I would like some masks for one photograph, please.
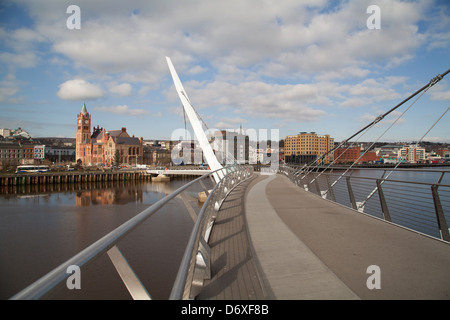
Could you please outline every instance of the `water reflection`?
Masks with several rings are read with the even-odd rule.
[[[140,203],[144,203],[144,193],[152,192],[165,196],[169,194],[187,181],[183,180],[177,180],[170,182],[165,182],[151,183],[143,181],[127,181],[91,182],[79,183],[38,185],[36,184],[28,185],[0,186],[0,198],[7,200],[20,199],[37,202],[40,200],[48,201],[52,198],[60,198],[61,194],[67,198],[72,198],[71,194],[75,195],[75,206],[106,205],[123,205],[131,202]]]
[[[156,202],[192,180],[187,178],[168,182],[130,181],[94,182],[47,185],[24,185],[0,187],[0,294],[0,299],[7,299],[17,292]],[[192,228],[193,222],[182,201],[177,196],[121,241],[120,246],[121,250],[133,264],[133,268],[139,272],[140,279],[151,291],[152,296],[156,299],[167,299]],[[95,273],[91,267],[83,270],[83,290],[63,293],[55,298],[86,299],[128,298],[127,293],[108,259],[101,258]],[[195,183],[186,193],[189,197],[194,210],[198,213],[200,208],[195,197],[202,187]]]
[[[128,188],[126,189],[118,189],[98,190],[94,190],[80,191],[76,193],[75,202],[76,206],[104,205],[122,205],[130,202],[143,203],[143,194],[142,189],[132,188]]]

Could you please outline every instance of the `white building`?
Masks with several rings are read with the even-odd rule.
[[[191,164],[196,164],[194,165],[202,164],[204,161],[203,151],[200,146],[199,142],[194,140],[189,141],[180,141],[179,143],[175,144],[171,151],[171,157],[173,164],[178,165],[182,164],[186,165]]]
[[[249,136],[244,134],[240,131],[241,132],[236,132],[224,130],[214,132],[214,140],[212,146],[219,163],[226,164],[231,164],[235,163],[240,164],[249,164]]]
[[[252,146],[250,146],[249,151],[249,163],[252,164],[264,163],[264,159],[265,151],[264,149],[256,148],[255,148]]]
[[[30,139],[31,137],[31,136],[27,131],[22,129],[20,127],[17,129],[8,129],[6,128],[0,129],[0,135],[1,135],[6,138],[7,137],[12,137],[10,136],[17,137],[21,137],[26,139]]]
[[[409,145],[411,146],[406,146],[400,149],[398,155],[403,160],[405,160],[410,163],[415,163],[424,161],[426,159],[425,152],[425,148],[419,147],[415,145]]]
[[[5,129],[0,129],[0,135],[6,138],[7,137],[11,136],[11,130],[9,129],[3,128]]]
[[[34,153],[33,158],[36,159],[41,160],[45,159],[45,145],[35,145],[34,148]]]

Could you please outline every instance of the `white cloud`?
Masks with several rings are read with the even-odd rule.
[[[208,70],[207,69],[198,65],[196,66],[195,66],[188,71],[188,74],[193,75],[199,74],[204,72]]]
[[[132,91],[132,86],[128,83],[121,83],[123,84],[112,86],[110,89],[111,92],[118,94],[122,97],[128,96],[131,95]]]
[[[17,93],[19,89],[16,87],[6,86],[8,87],[0,87],[0,102],[2,102],[6,101],[16,94]]]
[[[340,107],[345,108],[355,108],[360,107],[366,105],[368,105],[370,101],[366,98],[349,98],[339,104]]]
[[[446,80],[442,80],[442,81],[436,84],[430,91],[431,98],[432,100],[443,101],[450,101],[450,89],[448,89],[447,81]]]
[[[376,126],[378,127],[386,125],[397,125],[402,124],[406,122],[405,118],[405,114],[403,112],[397,111],[396,110],[392,112],[378,123],[377,124]],[[381,111],[378,115],[374,115],[372,114],[366,113],[359,117],[358,120],[365,123],[370,123],[376,119],[376,118],[382,114]]]
[[[220,107],[227,106],[232,108],[233,112],[253,118],[265,117],[276,119],[295,119],[298,121],[314,121],[318,120],[325,115],[325,112],[312,106],[321,106],[330,103],[327,97],[322,95],[318,86],[311,84],[286,85],[270,84],[261,81],[245,82],[234,85],[226,82],[217,81],[198,87],[191,87],[186,84],[186,90],[197,109],[212,107]]]
[[[0,62],[4,65],[19,67],[24,68],[30,68],[36,66],[37,64],[38,59],[36,55],[32,52],[28,52],[24,51],[26,52],[15,53],[5,52],[1,52],[0,55]]]
[[[447,91],[435,92],[431,95],[431,99],[434,100],[439,100],[450,101],[450,90]]]
[[[420,53],[437,48],[444,48],[448,41],[449,13],[442,11],[430,18],[429,11],[439,7],[440,3],[429,0],[417,1],[386,0],[334,1],[261,0],[256,7],[253,1],[240,0],[218,1],[186,0],[179,2],[159,0],[112,1],[106,5],[101,2],[79,0],[82,14],[81,30],[68,30],[65,25],[67,3],[55,4],[53,0],[20,0],[33,21],[33,29],[21,28],[6,36],[6,29],[0,29],[0,37],[6,49],[0,49],[0,61],[6,65],[36,66],[40,62],[58,62],[59,70],[67,74],[90,75],[87,79],[96,83],[71,80],[61,84],[58,94],[62,99],[79,100],[100,98],[111,92],[123,97],[130,96],[134,91],[140,96],[146,95],[150,104],[164,104],[159,94],[164,92],[168,101],[179,108],[179,101],[172,84],[164,57],[171,57],[196,109],[208,108],[218,124],[229,124],[233,116],[248,120],[268,118],[280,123],[319,121],[339,112],[354,113],[355,119],[378,103],[399,99],[401,89],[411,91],[414,70],[407,74],[412,78],[390,77],[392,68],[411,62]],[[368,30],[366,26],[367,6],[375,3],[381,7],[381,30]],[[115,103],[104,102],[114,107],[103,107],[99,110],[125,114],[145,114],[146,110],[129,108],[137,101]],[[435,100],[450,100],[447,89],[431,91],[431,98]],[[219,120],[218,111],[226,114]],[[13,92],[5,90],[4,97]],[[429,67],[424,65],[419,72]],[[38,44],[42,51],[37,53]]]
[[[375,79],[370,78],[366,80],[351,87],[348,93],[353,96],[367,96],[372,97],[376,101],[389,100],[397,99],[401,96],[392,88],[381,81],[379,82]]]
[[[12,66],[22,68],[28,68],[36,66],[40,59],[36,45],[45,41],[45,37],[34,30],[27,28],[21,28],[11,31],[0,28],[0,38],[3,43],[4,47],[0,49],[0,62],[11,67]]]
[[[125,105],[121,105],[117,106],[110,106],[98,107],[94,107],[94,110],[108,112],[116,114],[122,114],[134,116],[137,116],[150,113],[146,110],[142,109],[131,109],[129,106]]]
[[[102,89],[98,86],[90,83],[82,79],[72,79],[74,80],[69,80],[59,85],[59,91],[57,92],[57,96],[65,100],[70,100],[77,101],[97,99],[103,97],[104,93]]]
[[[247,120],[239,117],[233,118],[223,117],[225,118],[221,118],[221,121],[220,121],[213,126],[219,129],[235,129],[239,128],[241,124],[247,123]]]
[[[72,59],[77,66],[101,73],[133,73],[134,80],[149,83],[157,83],[167,72],[163,56],[170,55],[180,72],[195,74],[203,73],[207,67],[197,65],[196,61],[206,58],[217,71],[227,66],[234,66],[240,69],[250,67],[257,73],[277,77],[289,77],[340,71],[340,76],[363,76],[370,70],[365,67],[375,63],[390,63],[394,60],[401,62],[403,58],[425,41],[425,37],[419,34],[416,25],[422,18],[426,5],[396,1],[378,1],[382,14],[382,29],[375,32],[366,28],[366,8],[372,1],[355,1],[338,3],[332,10],[322,11],[327,1],[282,1],[266,0],[256,7],[252,1],[232,0],[223,3],[216,1],[208,2],[193,0],[188,0],[178,3],[163,1],[132,1],[126,5],[118,2],[105,6],[90,2],[81,2],[82,14],[81,32],[71,32],[61,26],[61,8],[50,1],[40,1],[38,5],[31,1],[26,1],[37,18],[37,30],[52,42],[54,51]],[[22,32],[16,36],[30,40],[30,32]],[[139,8],[139,14],[131,14],[130,8]]]

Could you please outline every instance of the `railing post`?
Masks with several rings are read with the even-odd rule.
[[[355,210],[357,210],[358,209],[356,203],[354,195],[352,189],[350,181],[350,176],[346,176],[347,187],[351,204],[352,208]]]
[[[188,298],[193,299],[201,292],[203,287],[203,283],[205,279],[211,279],[210,260],[210,252],[209,247],[206,243],[201,237],[199,240],[197,253],[195,259],[193,275],[192,281],[189,287],[189,293]]]
[[[331,200],[334,202],[336,202],[336,200],[333,188],[330,181],[330,177],[331,176],[327,175],[326,176],[328,187],[328,189],[330,193]]]
[[[207,197],[209,195],[209,191],[208,190],[204,184],[202,180],[199,181],[199,182],[204,191]]]
[[[184,193],[185,192],[181,192],[178,196],[183,202],[190,216],[194,223],[196,223],[195,222],[197,218],[197,214],[190,203],[188,198],[187,197]]]
[[[314,184],[316,189],[316,193],[320,196],[322,196],[319,184],[318,183],[317,176],[318,175],[314,174]]]
[[[437,220],[441,235],[441,239],[446,241],[450,241],[450,236],[448,227],[442,207],[437,189],[438,189],[438,185],[435,184],[431,186],[431,189],[434,203]]]
[[[381,187],[381,181],[383,180],[378,179],[376,180],[377,188],[380,200],[382,211],[385,220],[391,222],[391,217],[388,209],[387,204],[385,200],[384,194]]]
[[[134,300],[151,300],[151,298],[147,291],[142,284],[126,260],[116,245],[107,251],[109,257],[120,277]]]

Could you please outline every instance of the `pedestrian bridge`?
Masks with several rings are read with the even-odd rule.
[[[106,253],[133,299],[151,299],[151,288],[146,288],[119,250],[120,241],[160,208],[177,197],[181,198],[195,223],[171,291],[169,299],[227,300],[296,299],[450,299],[450,278],[447,273],[450,262],[450,243],[325,199],[321,196],[307,191],[293,183],[286,174],[253,173],[252,167],[222,168],[222,178],[214,185],[213,172],[207,173],[173,192],[119,227],[14,296],[13,299],[46,299],[55,288],[63,286],[68,277],[67,268],[74,265],[87,268],[90,262]],[[186,191],[198,182],[208,197],[199,213],[195,211],[186,199]]]
[[[450,263],[450,237],[447,220],[450,201],[450,185],[442,184],[443,170],[438,180],[432,183],[419,183],[389,179],[390,174],[375,178],[330,173],[325,170],[313,172],[325,154],[304,170],[283,166],[279,173],[267,171],[256,174],[251,166],[221,167],[215,155],[194,109],[169,58],[166,58],[176,89],[211,171],[188,183],[157,202],[15,295],[13,299],[42,299],[69,277],[67,270],[73,266],[83,267],[104,254],[108,256],[133,299],[151,299],[151,288],[146,288],[119,249],[120,241],[161,208],[176,198],[181,198],[194,222],[193,228],[172,287],[169,299],[235,299],[450,299],[450,278],[448,274]],[[341,143],[346,144],[356,136],[371,128],[389,114],[421,92],[425,92],[447,74],[448,70],[399,104]],[[188,189],[197,183],[201,185],[206,200],[198,213],[193,207]],[[431,235],[411,228],[414,224],[430,228]]]
[[[446,242],[334,203],[296,186],[284,174],[272,175],[257,175],[239,190],[233,191],[222,206],[215,228],[211,236],[211,266],[213,277],[206,283],[203,291],[198,298],[205,299],[438,299],[450,299],[450,279],[448,273],[450,262],[450,244]],[[375,277],[374,267],[379,277]]]

